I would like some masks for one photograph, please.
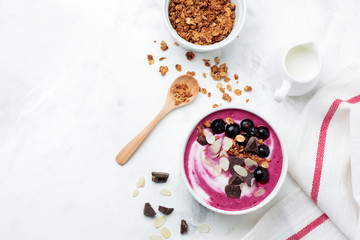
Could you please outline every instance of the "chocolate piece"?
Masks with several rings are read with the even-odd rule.
[[[188,226],[187,222],[183,219],[181,220],[181,224],[180,233],[182,234],[186,233],[188,230]]]
[[[242,183],[243,181],[238,174],[234,173],[236,174],[232,175],[228,182],[228,185],[238,185]]]
[[[229,160],[230,162],[229,168],[230,172],[232,175],[236,173],[233,168],[234,165],[239,165],[241,166],[243,164],[244,160],[244,158],[234,157],[235,156],[230,156]]]
[[[254,153],[258,153],[258,149],[256,137],[252,136],[253,137],[250,137],[245,147],[245,151]]]
[[[158,209],[159,211],[166,215],[168,215],[172,213],[174,209],[175,208],[168,208],[163,206],[159,206]]]
[[[206,145],[209,143],[206,141],[206,137],[203,135],[202,135],[197,138],[197,142],[201,145]]]
[[[225,188],[225,192],[228,197],[233,198],[240,198],[241,192],[240,185],[227,185]]]
[[[145,203],[143,213],[145,216],[153,217],[157,214],[156,213],[150,204],[151,203]]]
[[[168,176],[169,178],[169,173],[161,172],[152,172],[152,181],[155,182],[159,183],[163,183],[167,182]]]

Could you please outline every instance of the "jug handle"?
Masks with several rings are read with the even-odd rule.
[[[280,102],[283,100],[288,93],[290,89],[291,85],[290,81],[284,80],[280,88],[276,90],[275,95],[274,97],[275,101]]]

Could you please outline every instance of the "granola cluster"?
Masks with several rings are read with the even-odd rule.
[[[191,90],[187,85],[187,84],[182,83],[184,84],[175,84],[175,85],[171,90],[172,95],[175,100],[175,105],[179,105],[184,102],[188,102],[190,101],[190,97],[192,97]]]
[[[243,89],[239,89],[235,84],[239,84],[239,76],[234,73],[233,77],[229,75],[228,71],[228,67],[226,63],[221,62],[219,57],[215,57],[213,60],[209,59],[202,59],[205,66],[209,68],[209,73],[212,79],[216,81],[216,87],[221,93],[221,99],[227,102],[232,102],[232,96],[240,96],[244,93],[247,94],[253,91],[253,88],[247,84]],[[205,95],[210,99],[214,94],[205,88],[199,87],[199,92]],[[185,53],[186,58],[190,61],[196,61],[195,57],[195,53],[189,51]],[[164,77],[170,69],[166,66],[159,66],[159,71]],[[164,41],[160,41],[160,49],[165,51],[169,48],[167,43]],[[153,56],[148,53],[147,57],[149,65],[153,65],[155,61]],[[180,72],[184,69],[181,64],[175,64],[175,70]],[[195,71],[187,71],[186,74],[192,76],[196,75]],[[218,104],[214,103],[211,107],[216,108],[223,105],[222,103]],[[207,78],[207,74],[203,71],[202,75],[205,80]],[[158,61],[162,61],[168,59],[165,57],[160,57]],[[250,99],[246,99],[245,102],[248,103]],[[175,47],[179,44],[174,43]]]
[[[171,0],[169,7],[169,19],[173,28],[175,29],[179,36],[189,42],[199,45],[211,45],[221,41],[229,35],[235,23],[235,9],[236,5],[229,0]]]

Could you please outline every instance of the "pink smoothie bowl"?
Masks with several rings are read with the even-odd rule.
[[[261,208],[271,201],[279,191],[286,177],[288,165],[288,161],[283,140],[274,127],[266,117],[256,111],[244,108],[229,107],[217,109],[203,116],[195,122],[193,127],[189,130],[189,134],[185,141],[183,149],[184,149],[183,155],[180,164],[182,174],[185,184],[193,197],[203,206],[215,212],[230,215],[240,215],[252,212]],[[231,176],[229,171],[222,172],[220,176],[215,177],[208,164],[204,163],[206,152],[203,145],[202,147],[197,141],[197,127],[204,124],[205,121],[210,120],[221,119],[225,120],[226,117],[230,117],[236,124],[245,119],[251,119],[254,123],[255,127],[264,126],[268,128],[270,135],[264,142],[271,149],[269,157],[271,161],[268,168],[269,180],[263,183],[257,183],[248,187],[244,184],[240,198],[231,198],[226,195],[224,188]],[[260,196],[255,194],[260,188],[265,193]],[[219,134],[221,138],[225,134]]]

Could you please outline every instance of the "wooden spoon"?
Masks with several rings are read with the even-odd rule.
[[[193,77],[189,75],[183,75],[175,79],[175,80],[169,88],[165,103],[162,109],[154,119],[131,141],[120,151],[116,157],[116,161],[121,165],[123,165],[127,162],[137,149],[147,136],[163,117],[173,110],[186,105],[190,103],[194,100],[198,93],[199,87],[197,80]],[[190,88],[192,94],[188,102],[184,102],[178,105],[175,105],[175,99],[171,93],[171,89],[177,84],[181,84],[184,83]]]

